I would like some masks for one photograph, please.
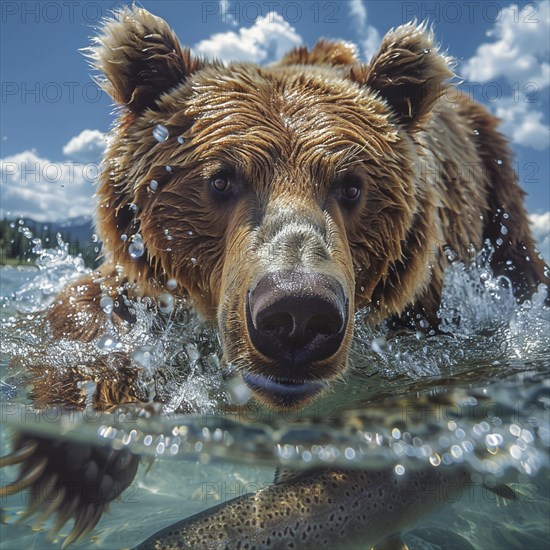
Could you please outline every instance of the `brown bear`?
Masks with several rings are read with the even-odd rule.
[[[388,33],[370,64],[361,64],[346,44],[320,40],[312,49],[296,48],[275,65],[263,67],[245,63],[224,64],[200,59],[182,46],[166,23],[141,8],[121,9],[103,28],[90,50],[94,65],[104,76],[98,81],[119,106],[119,114],[106,155],[98,191],[97,229],[103,244],[104,263],[96,274],[81,279],[62,292],[46,316],[53,338],[92,342],[106,329],[101,297],[110,296],[116,304],[112,319],[121,327],[133,323],[132,301],[142,296],[163,300],[168,294],[185,298],[220,335],[225,361],[234,364],[258,401],[275,409],[299,409],[323,393],[346,369],[356,310],[364,307],[370,322],[390,321],[435,331],[448,247],[464,263],[488,241],[494,250],[490,263],[495,274],[508,276],[519,300],[529,296],[539,283],[549,284],[544,264],[536,254],[506,139],[496,131],[498,120],[451,86],[451,60],[440,52],[425,25],[406,24]],[[77,519],[69,542],[95,526],[106,504],[130,482],[138,465],[134,456],[112,457],[112,451],[54,452],[43,439],[19,436],[14,455],[4,463],[23,462],[23,481],[3,488],[5,494],[40,482],[57,472],[56,484],[69,483],[63,473],[66,460],[79,460],[71,469],[73,483],[91,462],[109,472],[111,482],[103,497],[92,502],[64,500],[56,509],[62,521]],[[84,408],[90,401],[96,409],[111,410],[124,403],[148,403],[140,382],[140,367],[121,354],[112,354],[108,361],[56,371],[35,363],[28,367],[36,407]],[[88,397],[81,382],[94,382],[94,395]]]

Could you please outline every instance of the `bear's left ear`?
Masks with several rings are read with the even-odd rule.
[[[105,22],[98,37],[94,38],[92,46],[85,51],[92,60],[92,65],[103,73],[104,79],[98,78],[100,86],[117,102],[137,114],[148,108],[154,108],[155,102],[162,94],[183,81],[191,74],[205,65],[204,61],[193,57],[187,48],[182,48],[176,36],[165,21],[140,8],[122,8],[110,19]]]
[[[429,113],[435,102],[450,85],[447,80],[455,75],[451,69],[451,59],[440,53],[434,42],[433,32],[427,30],[425,24],[408,23],[388,32],[383,40],[379,51],[372,59],[368,65],[355,66],[350,71],[350,78],[355,81],[379,92],[380,96],[386,100],[392,110],[397,116],[399,122],[413,131],[417,129]]]

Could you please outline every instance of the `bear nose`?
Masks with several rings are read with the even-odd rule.
[[[299,272],[280,271],[266,274],[248,294],[247,314],[249,335],[254,347],[266,357],[294,366],[298,366],[328,358],[338,351],[344,338],[347,321],[347,303],[343,289],[335,278],[328,275],[311,272]]]

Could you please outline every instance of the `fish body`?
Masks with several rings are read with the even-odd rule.
[[[455,498],[459,490],[471,480],[465,468],[456,467],[450,468],[441,467],[407,471],[402,475],[397,475],[393,469],[374,471],[348,470],[322,470],[305,472],[283,478],[274,484],[255,493],[242,496],[221,504],[163,529],[138,546],[134,550],[171,550],[186,548],[224,549],[241,548],[332,548],[345,546],[368,548],[413,526],[416,521],[435,507],[444,504],[450,494]]]

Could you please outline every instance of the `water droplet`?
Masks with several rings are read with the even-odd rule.
[[[137,212],[138,208],[138,206],[134,203],[130,203],[129,205],[129,209],[134,212]]]
[[[164,292],[159,295],[158,302],[159,311],[164,314],[169,314],[173,311],[174,307],[174,299],[172,295],[168,292]]]
[[[486,444],[490,447],[496,447],[502,444],[503,440],[502,436],[496,433],[492,433],[485,436]]]
[[[190,363],[195,363],[199,360],[201,356],[200,352],[195,344],[191,343],[185,346],[185,347]]]
[[[424,49],[423,52],[425,54],[427,54],[431,52],[431,49]]]
[[[161,124],[157,124],[154,128],[152,132],[155,139],[160,143],[161,143],[167,140],[169,136],[169,132],[167,128]]]
[[[139,347],[132,355],[132,359],[141,366],[146,369],[149,369],[151,365],[152,354],[151,353],[151,348],[147,347]]]
[[[508,213],[504,213],[503,216],[504,219],[508,219],[509,218],[509,214]]]
[[[457,259],[457,255],[455,251],[453,249],[449,248],[445,248],[444,252],[446,257],[449,262],[453,262]]]
[[[166,283],[166,288],[170,290],[172,290],[176,289],[178,285],[176,280],[172,278],[173,279],[169,279]]]
[[[385,337],[383,335],[372,340],[371,345],[371,349],[377,353],[381,353],[385,351],[387,347],[387,342]]]
[[[115,339],[112,335],[106,334],[101,337],[97,343],[97,345],[100,349],[109,351],[115,349],[117,344],[116,340]]]
[[[496,240],[496,244],[497,246],[501,246],[503,244],[503,240],[501,238],[497,238]]]
[[[111,297],[107,296],[103,296],[100,300],[100,306],[105,313],[106,314],[110,316],[113,310],[113,301]]]
[[[197,259],[193,257],[190,259],[192,264],[195,265],[197,265]]]
[[[184,144],[186,139],[181,136],[180,135],[177,139],[178,143],[180,144]]]
[[[441,458],[436,452],[429,457],[429,461],[432,466],[439,466],[441,463]]]
[[[479,130],[475,129],[474,128],[473,133],[474,135],[479,136],[480,134]]]
[[[344,452],[344,456],[349,460],[354,460],[356,455],[355,451],[353,448],[349,447],[347,447]]]
[[[425,319],[421,319],[419,322],[419,326],[424,329],[430,328],[429,327],[429,322]]]
[[[172,167],[168,165],[165,168],[167,172],[171,173],[172,171]]]
[[[127,235],[123,233],[120,237],[121,240],[123,241],[127,241],[128,237]]]
[[[226,390],[229,400],[232,403],[244,405],[250,398],[251,392],[247,385],[238,377],[234,377],[227,383]]]
[[[93,233],[95,234],[92,234],[92,242],[98,242],[98,238],[97,234]]]
[[[158,183],[157,181],[153,179],[153,181],[152,179],[149,185],[149,188],[154,192],[156,191],[158,187]]]
[[[193,236],[194,234],[195,233],[191,230],[188,230],[187,233],[189,236]]]
[[[462,448],[458,445],[452,445],[450,451],[450,453],[454,459],[461,459],[463,456],[463,452]]]
[[[521,433],[521,438],[527,443],[531,443],[534,441],[534,437],[532,433],[529,430],[523,429]]]
[[[144,253],[144,246],[142,241],[140,240],[135,240],[128,246],[128,251],[131,257],[135,259],[140,258]]]
[[[520,447],[516,445],[512,445],[510,448],[510,454],[514,459],[518,460],[522,458],[523,453]]]
[[[405,467],[403,465],[399,464],[397,464],[394,468],[395,473],[400,476],[404,475],[405,471]]]
[[[508,232],[508,228],[506,226],[502,225],[501,226],[500,230],[502,235],[506,235]]]
[[[495,159],[496,164],[498,165],[502,165],[503,163],[504,162],[500,159]]]

